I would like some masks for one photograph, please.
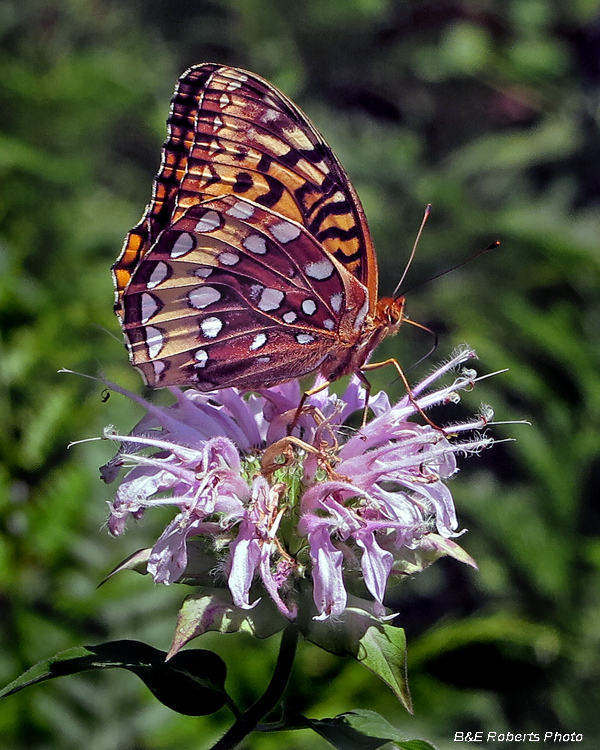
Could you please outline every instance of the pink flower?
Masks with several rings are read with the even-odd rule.
[[[288,605],[281,597],[279,591],[296,566],[295,562],[282,546],[277,536],[278,526],[285,509],[280,507],[280,500],[286,485],[280,484],[270,487],[266,480],[259,476],[253,481],[252,496],[247,512],[240,525],[236,539],[230,545],[231,556],[228,583],[235,605],[248,610],[254,606],[248,602],[249,591],[257,568],[264,586],[282,614],[291,619],[296,615],[297,607],[293,601]],[[279,559],[276,567],[273,571],[272,559],[275,554]]]
[[[209,393],[171,388],[176,403],[169,407],[155,407],[113,385],[113,389],[144,403],[149,412],[127,437],[108,431],[105,437],[122,443],[119,452],[101,471],[106,481],[113,481],[122,465],[130,467],[110,505],[109,530],[116,535],[123,533],[128,518],[140,519],[147,508],[172,504],[178,512],[147,554],[147,570],[157,583],[192,582],[208,571],[214,588],[229,588],[232,607],[251,610],[266,593],[284,617],[293,621],[306,602],[307,583],[318,619],[343,616],[349,592],[358,586],[370,592],[376,616],[385,617],[384,598],[390,575],[413,564],[422,552],[422,566],[445,553],[474,564],[452,539],[460,534],[452,496],[445,482],[457,471],[456,454],[476,453],[494,441],[480,432],[492,418],[488,408],[471,421],[442,429],[419,423],[423,411],[436,404],[456,402],[460,390],[476,384],[473,370],[462,370],[450,385],[433,390],[436,380],[476,356],[466,346],[392,407],[384,391],[368,401],[375,417],[347,439],[348,428],[341,426],[353,412],[364,409],[365,391],[355,377],[340,398],[325,388],[308,399],[290,438],[287,433],[297,411],[301,393],[298,381],[246,395],[230,388]],[[205,559],[198,563],[198,540]]]

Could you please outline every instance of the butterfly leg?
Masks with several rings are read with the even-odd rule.
[[[275,471],[285,466],[289,466],[294,459],[293,446],[299,448],[308,453],[312,453],[316,455],[320,458],[324,458],[320,451],[311,445],[299,439],[292,436],[288,436],[277,441],[268,447],[263,453],[261,460],[261,473],[270,481]]]
[[[296,427],[304,409],[307,398],[327,388],[331,383],[331,381],[326,381],[318,386],[304,392],[302,396],[299,404],[290,423],[288,424],[287,431],[288,436],[290,436],[295,427]]]
[[[445,431],[431,420],[419,405],[413,395],[407,378],[398,361],[394,357],[380,362],[370,363],[362,366],[361,371],[372,370],[391,365],[395,367],[399,377],[403,384],[410,402],[427,423],[432,427],[446,435]]]
[[[356,372],[356,375],[364,387],[365,389],[365,402],[363,410],[363,414],[361,424],[361,428],[364,428],[367,422],[368,413],[370,396],[372,387],[371,384],[361,370]]]
[[[305,402],[308,397],[320,392],[329,386],[333,382],[328,380],[319,386],[309,390],[304,393],[291,425],[290,431],[295,427],[299,418]],[[361,427],[365,427],[367,420],[370,394],[371,390],[371,385],[365,375],[359,370],[356,375],[365,388],[366,392],[365,397],[365,403],[363,411],[363,415],[361,423]]]

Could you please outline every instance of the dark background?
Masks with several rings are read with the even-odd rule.
[[[378,251],[382,294],[390,293],[401,275],[426,203],[435,206],[406,284],[417,285],[499,239],[500,249],[408,294],[408,315],[439,332],[439,350],[408,374],[416,380],[464,340],[477,349],[481,374],[508,367],[510,371],[483,382],[452,417],[473,412],[481,400],[494,405],[497,420],[529,419],[533,425],[494,427],[497,438],[516,438],[468,461],[451,485],[462,525],[470,531],[460,540],[481,566],[479,572],[443,560],[393,593],[409,638],[409,669],[416,714],[410,718],[381,683],[363,668],[303,644],[291,691],[295,707],[319,718],[357,707],[377,709],[409,736],[422,736],[449,750],[456,731],[582,732],[585,740],[571,746],[593,748],[600,740],[599,442],[600,114],[600,5],[592,0],[436,0],[409,3],[391,0],[215,1],[4,0],[0,7],[0,563],[0,675],[3,684],[38,660],[70,646],[129,636],[168,648],[182,591],[129,573],[97,591],[94,585],[126,554],[153,541],[168,516],[157,512],[116,542],[102,528],[112,489],[101,485],[96,470],[112,453],[106,442],[66,448],[69,441],[99,435],[107,423],[127,432],[142,413],[115,394],[104,404],[98,382],[56,372],[63,366],[91,375],[101,373],[141,394],[144,388],[127,360],[112,307],[111,264],[146,203],[158,164],[171,91],[179,74],[191,64],[209,60],[249,68],[277,84],[305,110],[335,149],[363,200]],[[207,748],[230,719],[226,711],[202,720],[181,717],[156,703],[132,674],[114,672],[66,679],[27,690],[0,704],[0,745],[11,750],[158,750]],[[278,639],[260,642],[239,635],[202,638],[193,645],[218,649],[230,667],[229,690],[245,706],[267,684]],[[407,369],[429,349],[432,338],[407,326],[381,347],[381,357],[397,355]],[[252,739],[251,750],[325,748],[325,742],[304,732]],[[382,371],[372,375],[376,387],[389,387],[393,375]]]

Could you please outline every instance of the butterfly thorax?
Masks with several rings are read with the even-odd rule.
[[[360,328],[344,332],[345,322],[343,319],[340,329],[339,343],[329,354],[322,364],[320,370],[321,374],[329,380],[334,381],[344,376],[358,372],[367,361],[377,346],[386,336],[396,334],[404,318],[404,309],[405,301],[403,297],[395,298],[383,298],[378,301],[374,314],[367,314]]]

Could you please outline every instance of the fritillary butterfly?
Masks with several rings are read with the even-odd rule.
[[[291,100],[262,78],[246,71],[212,63],[192,67],[181,76],[172,101],[161,165],[154,182],[152,198],[141,221],[129,233],[113,270],[118,313],[133,366],[138,368],[149,386],[191,385],[202,391],[231,386],[252,390],[271,386],[318,371],[329,381],[362,370],[375,347],[387,335],[396,331],[404,318],[404,298],[377,299],[377,261],[363,209],[344,169],[310,121]]]

